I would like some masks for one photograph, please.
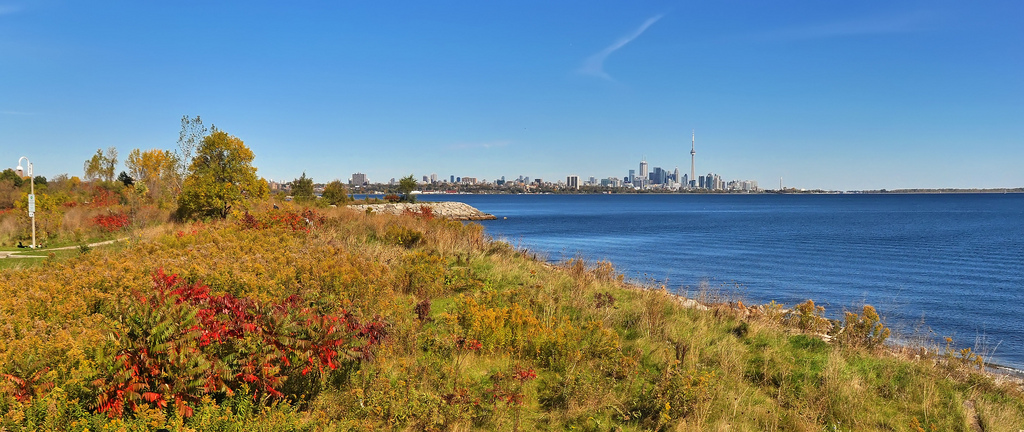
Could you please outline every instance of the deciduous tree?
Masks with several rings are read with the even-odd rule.
[[[98,149],[96,153],[91,158],[86,160],[83,167],[85,180],[90,181],[99,179],[102,177],[102,173],[104,157],[102,149]]]
[[[255,155],[241,140],[222,131],[216,130],[203,139],[189,168],[189,175],[184,179],[182,191],[178,198],[180,216],[184,218],[211,217],[226,217],[234,207],[242,205],[247,201],[265,198],[269,192],[266,181],[256,176],[256,168],[251,165]]]
[[[325,185],[322,197],[328,204],[335,205],[341,205],[348,201],[349,198],[347,189],[343,183],[337,179]]]
[[[177,161],[171,152],[158,149],[143,151],[134,148],[129,154],[126,160],[126,165],[131,176],[137,181],[144,183],[148,191],[148,195],[153,201],[161,203],[172,194],[177,182]]]
[[[118,161],[118,153],[115,147],[109,147],[105,153],[100,149],[89,159],[84,162],[84,177],[88,180],[95,180],[100,179],[108,182],[114,180],[116,166]]]
[[[118,150],[114,147],[108,147],[104,155],[102,171],[102,174],[105,181],[113,181],[115,174],[118,161]]]
[[[193,155],[197,147],[201,145],[205,137],[210,133],[217,131],[216,127],[212,125],[212,130],[208,130],[198,115],[191,119],[188,115],[184,115],[181,120],[181,128],[179,133],[178,148],[176,152],[167,156],[174,159],[174,170],[176,175],[173,181],[173,187],[177,193],[182,189],[184,179],[190,174],[189,170],[193,159]]]

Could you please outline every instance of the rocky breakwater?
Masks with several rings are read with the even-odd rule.
[[[422,202],[420,203],[394,203],[351,205],[350,208],[356,209],[362,211],[369,209],[375,213],[389,214],[398,215],[410,213],[422,214],[426,208],[432,213],[434,217],[438,217],[453,220],[465,221],[470,220],[489,220],[498,219],[493,215],[485,213],[467,204],[459,202]]]

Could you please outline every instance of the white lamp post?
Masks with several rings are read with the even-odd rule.
[[[32,221],[32,249],[36,248],[36,235],[35,212],[34,180],[33,173],[33,166],[27,157],[21,157],[19,160],[18,165],[16,169],[20,175],[24,171],[21,165],[21,161],[23,158],[26,162],[28,176],[30,180],[30,193],[28,196],[28,211]]]

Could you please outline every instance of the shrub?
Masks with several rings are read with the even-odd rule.
[[[402,226],[392,225],[387,228],[383,235],[383,240],[385,243],[402,246],[406,248],[412,248],[421,242],[423,238],[423,233],[413,229]]]
[[[680,369],[677,364],[669,364],[653,388],[637,395],[639,399],[632,401],[646,425],[658,430],[674,419],[682,419],[697,413],[700,407],[710,402],[712,398],[714,386],[718,377],[715,371],[689,368],[685,369]]]
[[[295,231],[310,232],[314,229],[323,225],[327,218],[321,213],[315,210],[307,208],[301,211],[275,210],[258,216],[246,211],[239,218],[239,223],[244,229],[250,229],[286,228]]]
[[[816,306],[812,300],[807,300],[806,302],[796,305],[793,310],[789,312],[789,320],[791,324],[805,331],[819,333],[827,332],[831,326],[831,322],[823,316],[825,308],[821,306]]]
[[[253,392],[253,397],[283,398],[281,390],[286,379],[337,369],[345,362],[370,358],[372,348],[386,336],[384,323],[378,320],[363,324],[347,312],[323,314],[307,306],[294,296],[275,304],[261,305],[254,301],[225,294],[218,296],[211,295],[209,287],[199,282],[187,283],[175,275],[168,275],[159,269],[153,277],[153,287],[150,293],[140,294],[124,320],[125,328],[113,333],[114,351],[112,357],[101,357],[99,361],[107,374],[92,382],[98,391],[97,410],[115,419],[148,405],[163,408],[173,405],[179,416],[190,417],[193,413],[193,407],[205,394],[232,394],[243,389]]]
[[[863,346],[869,348],[873,348],[883,344],[890,334],[890,329],[886,328],[880,321],[880,318],[873,306],[869,305],[865,305],[862,310],[862,314],[859,315],[853,312],[846,312],[844,325],[840,334],[840,341],[852,346]]]
[[[122,212],[117,213],[112,213],[104,215],[98,215],[93,218],[94,224],[107,232],[113,232],[122,230],[130,225],[130,221],[128,215]]]

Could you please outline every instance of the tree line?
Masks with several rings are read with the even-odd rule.
[[[137,148],[130,151],[124,161],[125,170],[116,175],[120,155],[116,148],[98,149],[83,165],[83,178],[61,175],[56,177],[63,191],[86,183],[108,189],[121,197],[121,201],[134,201],[164,209],[172,209],[181,220],[227,217],[234,210],[244,211],[253,203],[267,199],[270,193],[268,182],[257,174],[257,169],[252,165],[254,154],[241,139],[211,125],[207,128],[200,116],[191,117],[186,115],[182,117],[177,149],[172,150],[157,149],[143,150]],[[325,185],[320,198],[315,194],[313,180],[304,173],[290,184],[294,201],[305,204],[338,205],[351,200],[347,188],[341,181],[335,180]],[[12,170],[8,169],[0,173],[0,209],[18,207],[17,202],[25,199],[28,182]],[[37,187],[47,185],[47,179],[38,175],[34,180]],[[45,186],[39,193],[47,194]]]

